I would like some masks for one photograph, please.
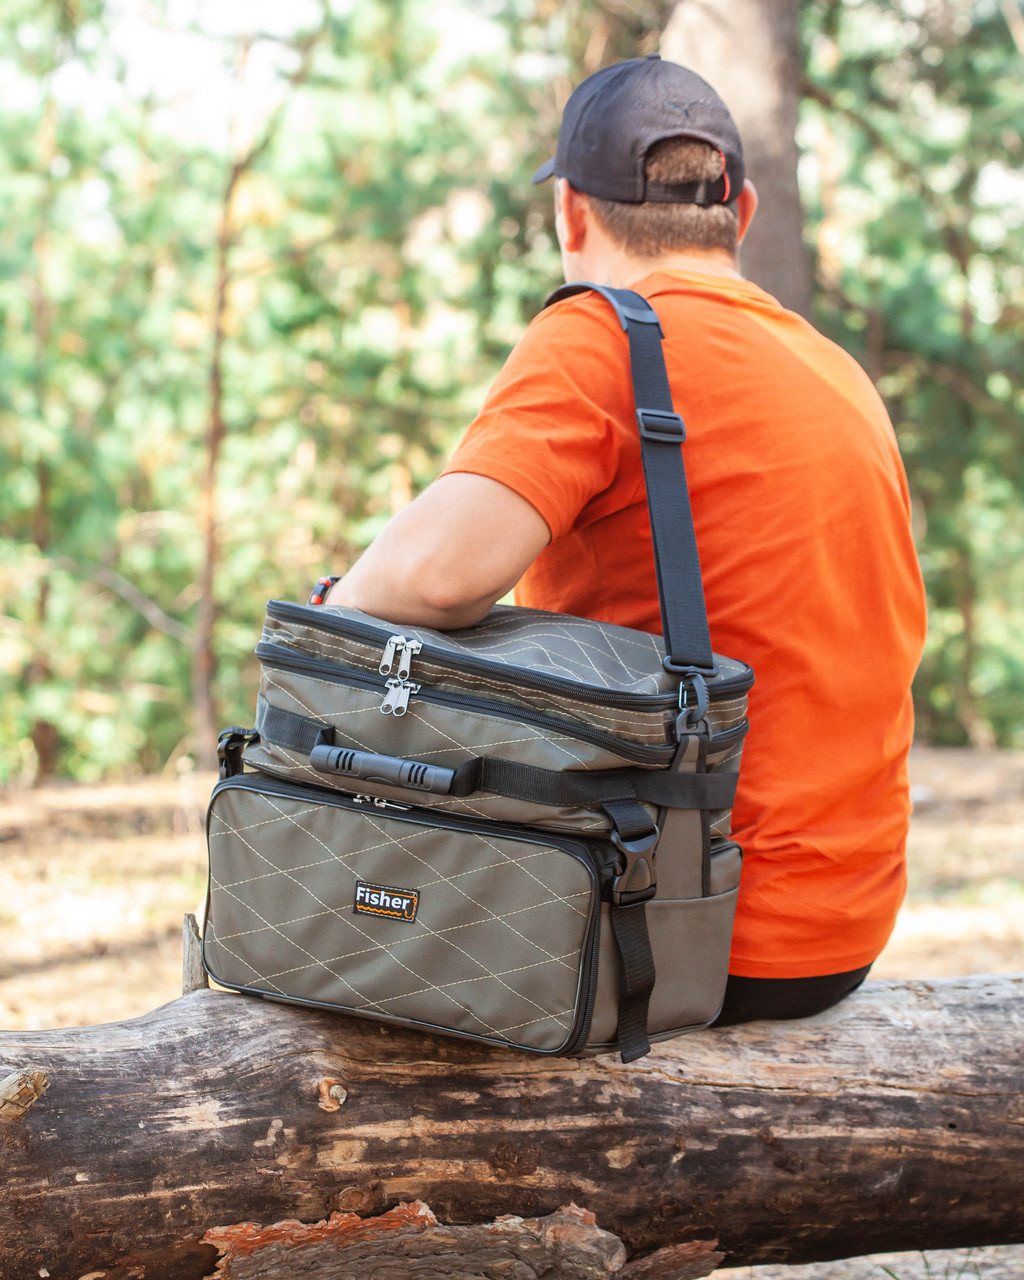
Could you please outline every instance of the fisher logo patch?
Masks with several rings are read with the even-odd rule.
[[[418,907],[419,891],[357,882],[355,890],[354,912],[399,919],[411,922],[415,920]]]

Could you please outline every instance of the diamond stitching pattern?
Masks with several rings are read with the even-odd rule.
[[[273,705],[331,724],[337,731],[336,741],[359,749],[408,756],[419,760],[454,765],[465,758],[467,737],[476,743],[475,750],[554,768],[607,768],[621,763],[619,758],[599,748],[583,746],[576,740],[527,725],[513,727],[507,722],[459,713],[466,736],[460,741],[442,727],[436,707],[428,711],[411,703],[408,713],[396,722],[379,714],[379,701],[372,692],[340,687],[308,675],[295,675],[264,668],[262,693]],[[489,819],[548,823],[560,817],[568,829],[603,830],[608,825],[602,815],[583,809],[552,813],[551,807],[536,805],[533,813],[524,813],[523,803],[480,795],[462,800],[424,795],[418,803]],[[331,785],[333,781],[314,771],[304,756],[268,742],[249,749],[246,758],[280,772],[284,765],[289,775],[318,786]]]
[[[219,792],[210,822],[211,904],[208,943],[215,975],[230,983],[396,1017],[413,1019],[541,1048],[557,1048],[569,1034],[577,1006],[580,957],[589,917],[591,889],[587,870],[566,852],[503,838],[437,829],[242,788]],[[414,925],[356,917],[350,907],[356,879],[419,888],[422,902]]]

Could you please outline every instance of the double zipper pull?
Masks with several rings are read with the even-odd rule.
[[[387,693],[379,709],[382,714],[392,714],[399,717],[407,713],[410,695],[419,691],[420,685],[394,678],[387,680]]]
[[[378,670],[381,675],[390,676],[397,657],[398,662],[397,679],[403,682],[408,680],[413,658],[422,650],[422,643],[417,640],[410,640],[403,636],[395,634],[389,637],[384,649]]]

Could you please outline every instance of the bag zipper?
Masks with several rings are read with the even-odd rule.
[[[493,678],[500,675],[517,684],[581,701],[622,709],[635,709],[653,712],[674,709],[678,703],[678,693],[638,694],[592,686],[513,665],[480,659],[470,654],[458,653],[390,633],[385,629],[323,612],[320,608],[273,600],[267,604],[267,615],[279,621],[299,623],[324,632],[362,640],[384,648],[385,657],[380,666],[380,673],[385,675],[385,660],[389,670],[400,641],[402,647],[415,646],[408,659],[421,652],[424,659],[455,669],[461,668]],[[753,683],[753,672],[748,668],[741,673],[729,678],[707,680],[710,701],[730,698],[749,689]]]
[[[498,835],[524,843],[558,849],[574,857],[588,869],[593,887],[592,906],[581,964],[577,1018],[566,1042],[556,1050],[529,1050],[551,1056],[571,1056],[587,1043],[597,993],[600,904],[606,869],[589,844],[566,837],[550,838],[548,832],[496,822],[481,822],[455,815],[378,800],[360,793],[352,796],[327,789],[291,783],[261,774],[241,774],[219,781],[212,790],[207,817],[207,839],[214,800],[225,789],[239,789],[269,793],[300,800],[314,799],[329,806],[359,812],[367,801],[387,810],[393,820],[487,836]],[[472,1039],[487,1040],[491,1038],[460,1033]]]
[[[260,641],[255,650],[256,657],[266,665],[318,677],[334,683],[385,693],[380,709],[384,714],[403,714],[413,693],[431,703],[521,722],[560,733],[604,748],[624,759],[643,764],[668,764],[673,757],[676,749],[672,743],[657,746],[631,743],[612,734],[580,723],[568,721],[523,707],[444,692],[391,678],[385,680],[370,673],[340,667],[322,660],[309,658],[275,643]]]

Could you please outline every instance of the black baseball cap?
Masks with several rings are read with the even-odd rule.
[[[742,188],[745,172],[739,132],[728,110],[713,88],[691,70],[653,54],[608,66],[586,78],[571,94],[564,111],[554,158],[543,163],[531,179],[535,185],[557,174],[578,190],[602,199],[626,203],[654,202],[711,205],[735,199]],[[718,180],[672,184],[647,182],[644,162],[650,146],[664,139],[683,136],[706,142],[722,154],[725,173]]]

